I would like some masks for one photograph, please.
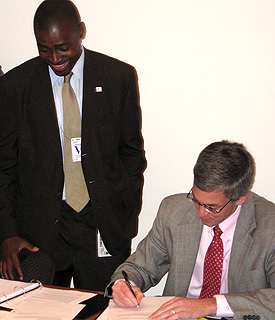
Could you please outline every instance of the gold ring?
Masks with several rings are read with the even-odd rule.
[[[173,315],[176,314],[176,311],[173,309],[171,310]]]

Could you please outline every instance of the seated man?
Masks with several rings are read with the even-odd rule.
[[[249,318],[248,315],[254,315],[253,319],[274,319],[275,305],[275,204],[250,191],[254,182],[255,166],[253,158],[243,145],[235,142],[222,141],[210,144],[200,154],[194,169],[194,183],[189,193],[173,195],[163,200],[152,228],[135,252],[114,273],[110,283],[115,283],[112,287],[112,295],[115,303],[124,307],[135,307],[141,300],[145,291],[157,284],[168,271],[167,280],[163,294],[176,297],[164,304],[148,318],[152,320],[194,318],[215,315],[238,319]],[[123,279],[122,270],[126,271],[135,294],[133,295]]]

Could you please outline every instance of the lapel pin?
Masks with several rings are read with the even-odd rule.
[[[95,92],[102,92],[102,90],[103,92],[102,87],[95,87]]]

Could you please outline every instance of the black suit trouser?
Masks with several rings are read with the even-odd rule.
[[[69,287],[72,279],[75,288],[100,291],[104,291],[109,281],[111,276],[117,267],[129,256],[131,248],[131,243],[119,256],[103,257],[98,257],[96,228],[93,222],[93,213],[91,208],[88,204],[79,214],[63,202],[61,213],[61,218],[59,222],[59,231],[56,251],[55,256],[56,273],[53,281],[53,285]]]

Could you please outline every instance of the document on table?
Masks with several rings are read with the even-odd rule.
[[[144,297],[141,301],[139,308],[123,308],[118,306],[111,300],[110,300],[108,308],[96,319],[101,320],[145,320],[164,303],[175,297],[171,296],[150,297]],[[214,319],[222,319],[218,317],[212,317],[211,319],[209,315],[209,318],[200,318],[201,320]],[[197,319],[184,319],[187,320],[199,320]],[[227,318],[233,320],[233,318]],[[224,319],[226,318],[221,318]]]
[[[72,319],[86,306],[79,303],[94,296],[96,294],[74,290],[68,290],[49,288],[43,286],[34,290],[10,300],[4,303],[0,304],[0,307],[7,307],[13,310],[11,311],[0,310],[0,319],[7,320],[14,319],[19,320],[23,319],[34,320],[40,319],[47,320],[63,320]],[[10,281],[10,287],[8,292],[12,291],[10,289],[25,287],[26,283],[14,281]],[[0,294],[5,294],[5,292],[0,286]]]
[[[124,308],[117,306],[111,299],[108,307],[100,316],[97,320],[137,320],[135,319],[141,320],[145,320],[164,303],[174,298],[170,296],[163,296],[161,297],[144,297],[141,301],[139,308]]]

